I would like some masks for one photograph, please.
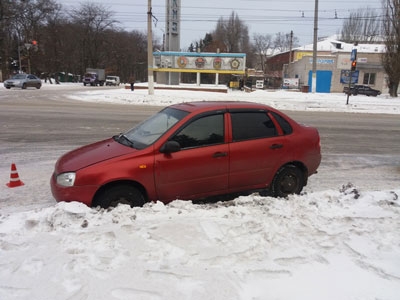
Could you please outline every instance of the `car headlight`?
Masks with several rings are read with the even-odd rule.
[[[75,181],[76,175],[76,173],[74,172],[67,172],[69,173],[64,173],[57,175],[56,179],[57,183],[58,184],[62,186],[69,187],[73,186]]]

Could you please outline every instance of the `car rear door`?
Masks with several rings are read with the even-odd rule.
[[[266,111],[231,111],[232,142],[230,144],[230,164],[229,187],[231,192],[247,189],[252,189],[265,188],[273,178],[278,167],[280,167],[287,151],[286,146],[286,136],[282,135],[280,130],[273,121]]]
[[[201,116],[191,120],[169,138],[169,141],[175,141],[179,143],[181,147],[180,151],[168,154],[161,153],[157,153],[155,157],[155,181],[158,197],[162,200],[189,199],[208,196],[227,192],[228,188],[228,174],[229,162],[228,145],[225,141],[225,117],[224,113],[220,112]]]

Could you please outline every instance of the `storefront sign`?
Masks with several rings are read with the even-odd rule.
[[[181,52],[166,52],[154,52],[153,54],[155,67],[153,71],[164,72],[180,72],[203,73],[214,73],[237,74],[245,74],[246,54],[240,53],[213,53]]]

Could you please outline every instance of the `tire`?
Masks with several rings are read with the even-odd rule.
[[[291,194],[300,194],[304,186],[305,181],[303,172],[300,169],[293,165],[286,165],[279,170],[276,174],[273,180],[272,185],[272,195],[275,197],[280,197],[284,198]]]
[[[144,196],[140,190],[133,186],[128,184],[119,184],[106,189],[98,196],[94,202],[94,206],[99,206],[103,208],[115,207],[119,204],[127,204],[132,207],[137,206],[143,206],[145,200]]]
[[[38,89],[42,88],[41,87],[41,85],[39,84],[35,87]]]
[[[22,89],[26,89],[27,87],[26,83],[23,83],[22,88]]]

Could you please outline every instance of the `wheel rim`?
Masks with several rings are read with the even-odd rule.
[[[280,191],[286,194],[290,194],[296,192],[298,188],[299,184],[299,179],[292,173],[288,173],[283,177],[281,182],[280,185]]]

